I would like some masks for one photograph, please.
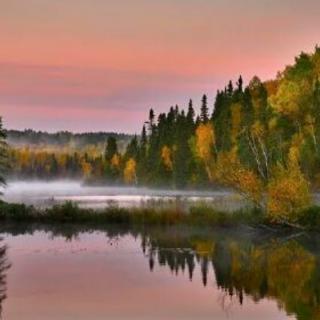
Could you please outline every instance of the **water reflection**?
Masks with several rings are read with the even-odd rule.
[[[190,281],[195,281],[194,275],[196,269],[201,271],[201,283],[205,286],[218,288],[221,294],[221,307],[226,308],[237,300],[237,305],[245,305],[248,297],[251,301],[258,302],[270,299],[277,302],[278,308],[299,319],[320,319],[320,255],[319,237],[310,238],[300,235],[296,237],[279,237],[241,230],[234,230],[230,232],[223,230],[201,230],[193,228],[173,228],[131,229],[111,227],[100,232],[105,232],[108,241],[114,243],[128,235],[133,238],[139,240],[141,249],[151,272],[166,269],[178,277],[186,274]],[[7,227],[4,231],[14,234],[30,234],[39,229],[50,234],[52,238],[63,236],[68,241],[72,241],[82,234],[91,230],[67,226],[60,228],[34,227],[30,226],[24,227],[20,225],[19,229]],[[8,267],[6,256],[6,247],[2,246],[1,253],[0,269],[1,275],[1,303],[5,298],[5,274]]]
[[[7,271],[10,267],[10,265],[7,258],[7,246],[3,244],[3,240],[1,238],[0,240],[0,318],[2,318],[2,306],[4,301],[7,297],[7,289],[6,285]]]
[[[242,306],[244,295],[249,296],[257,302],[265,298],[271,298],[277,301],[279,308],[284,308],[289,315],[294,315],[299,319],[320,319],[320,271],[319,248],[310,248],[309,244],[314,242],[309,240],[307,244],[300,239],[293,239],[269,238],[259,241],[254,237],[246,241],[231,236],[223,237],[219,234],[209,235],[209,234],[191,237],[169,238],[167,232],[165,237],[158,237],[154,234],[150,236],[148,253],[150,267],[152,271],[155,262],[162,266],[166,266],[177,275],[187,269],[191,281],[196,263],[200,266],[203,286],[208,284],[208,270],[213,267],[216,285],[231,298],[235,296]]]

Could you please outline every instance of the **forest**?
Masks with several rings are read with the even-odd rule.
[[[107,138],[111,136],[116,138],[119,144],[125,146],[132,137],[132,135],[120,133],[110,132],[96,132],[78,133],[74,133],[67,131],[61,131],[54,133],[50,133],[41,131],[37,131],[30,129],[22,131],[16,130],[5,130],[6,138],[9,145],[17,147],[21,147],[28,146],[34,148],[50,147],[77,148],[83,148],[89,145],[105,145]]]
[[[214,105],[210,107],[204,94],[198,108],[191,99],[185,109],[178,105],[170,107],[167,113],[156,114],[154,109],[150,109],[148,117],[139,136],[133,136],[130,141],[123,143],[124,135],[110,135],[92,139],[90,135],[86,137],[88,142],[78,143],[71,144],[71,139],[66,133],[62,139],[69,142],[63,144],[47,142],[58,139],[59,135],[50,139],[43,134],[43,143],[34,148],[31,143],[10,145],[7,154],[9,161],[9,177],[24,178],[82,178],[88,183],[124,184],[179,188],[213,188],[219,186],[234,189],[257,206],[267,211],[273,221],[294,221],[299,218],[299,210],[308,207],[312,201],[311,192],[319,187],[320,181],[320,48],[316,47],[312,54],[302,53],[295,58],[295,64],[286,67],[274,80],[262,81],[256,76],[245,85],[241,75],[235,83],[231,81],[222,89],[217,91]],[[37,134],[28,131],[21,136],[16,132],[11,132],[11,137],[22,139],[28,134],[29,140],[38,141]],[[196,109],[200,109],[200,113],[196,115]],[[99,138],[107,138],[104,142]]]

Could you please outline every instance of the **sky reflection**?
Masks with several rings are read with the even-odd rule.
[[[9,320],[24,319],[126,319],[247,319],[255,318],[264,319],[288,319],[284,311],[279,311],[276,302],[268,299],[262,299],[257,303],[245,295],[241,306],[238,297],[233,297],[217,287],[214,269],[208,265],[206,287],[203,283],[203,266],[201,258],[193,248],[174,249],[180,234],[173,231],[170,238],[172,249],[160,245],[163,258],[169,259],[164,263],[155,256],[156,249],[148,235],[141,233],[115,233],[109,237],[102,232],[73,234],[67,242],[66,237],[52,235],[43,231],[37,231],[32,234],[6,235],[5,242],[9,245],[8,256],[13,266],[8,272],[8,298],[4,304],[4,318]],[[170,260],[179,262],[179,255],[190,252],[195,265],[191,282],[188,271],[170,267]],[[154,264],[149,262],[152,255],[155,259]],[[160,235],[161,239],[161,231],[155,231],[155,235]]]

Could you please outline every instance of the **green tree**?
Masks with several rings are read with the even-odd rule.
[[[108,161],[110,161],[114,155],[118,153],[118,150],[116,138],[112,136],[109,136],[107,140],[107,144],[105,152],[105,159]]]
[[[204,94],[202,98],[202,102],[200,112],[200,118],[202,122],[203,123],[207,123],[209,120],[209,112],[207,100],[207,96]]]
[[[3,128],[2,123],[2,118],[0,118],[0,184],[1,186],[5,186],[6,182],[5,178],[8,168],[8,155],[7,151],[6,134]]]

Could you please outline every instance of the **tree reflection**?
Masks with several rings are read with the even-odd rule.
[[[154,269],[156,261],[160,267],[167,266],[173,274],[183,273],[186,268],[191,281],[196,267],[201,271],[202,282],[205,287],[208,283],[209,271],[211,267],[215,276],[212,280],[231,300],[235,296],[239,304],[243,304],[244,295],[257,302],[264,298],[271,298],[277,301],[279,308],[285,309],[288,314],[293,314],[299,319],[320,319],[320,261],[319,256],[309,250],[306,246],[295,240],[284,241],[268,239],[266,242],[258,243],[231,238],[207,237],[191,240],[187,237],[178,239],[175,233],[171,243],[167,233],[165,239],[157,238],[157,234],[151,234],[149,240],[144,242],[150,245],[146,250],[149,256],[150,271]],[[224,299],[223,306],[229,305]]]
[[[158,268],[167,268],[174,275],[184,276],[192,281],[196,272],[202,273],[200,280],[204,286],[215,285],[221,290],[221,307],[229,310],[234,303],[243,304],[245,296],[257,302],[263,299],[268,298],[277,301],[278,306],[283,309],[289,314],[295,315],[299,320],[314,319],[320,319],[320,237],[300,239],[261,235],[261,232],[251,233],[237,233],[232,231],[228,233],[224,230],[198,230],[194,228],[187,229],[170,227],[166,228],[135,229],[128,227],[107,226],[99,230],[106,233],[106,238],[113,241],[129,234],[133,237],[141,239],[141,249],[147,260],[151,272]],[[73,226],[54,227],[42,226],[40,230],[51,233],[52,237],[63,236],[68,241],[81,233],[95,231],[87,227],[77,228]],[[2,245],[0,251],[0,304],[6,297],[6,271],[9,266],[6,256],[6,247]],[[5,231],[15,234],[32,233],[40,227],[28,225],[24,230],[21,224],[18,230],[10,229]]]
[[[2,314],[3,302],[6,298],[7,296],[6,292],[7,290],[6,283],[6,274],[7,270],[10,266],[10,265],[7,259],[7,246],[2,243],[3,241],[4,240],[0,239],[0,318],[2,318]]]

